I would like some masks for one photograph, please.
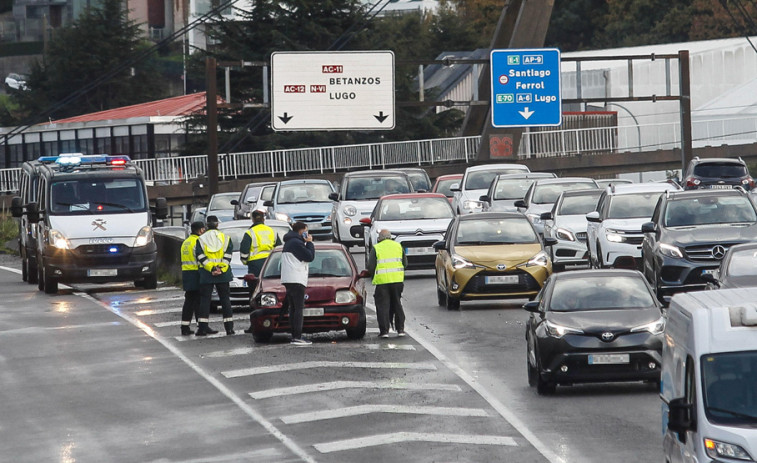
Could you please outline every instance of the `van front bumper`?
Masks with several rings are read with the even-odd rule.
[[[121,281],[135,281],[156,274],[157,270],[157,247],[154,242],[143,247],[133,248],[121,245],[99,248],[76,248],[72,250],[63,250],[48,246],[44,258],[45,272],[60,283],[101,283]],[[110,248],[115,248],[116,252],[110,252]]]

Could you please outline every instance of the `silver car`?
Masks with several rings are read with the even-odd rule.
[[[555,173],[537,172],[514,174],[501,174],[494,178],[487,192],[479,198],[482,204],[483,212],[518,212],[515,201],[524,199],[527,192],[530,187],[536,179],[547,178],[556,178]]]
[[[457,214],[462,214],[478,212],[482,211],[483,206],[480,200],[480,196],[485,194],[493,179],[499,174],[520,173],[527,173],[531,170],[525,165],[519,164],[488,164],[468,167],[465,171],[464,176],[458,188],[452,190],[454,194],[452,202],[452,206]]]
[[[553,271],[559,271],[564,269],[566,265],[587,264],[587,247],[586,243],[587,225],[586,214],[595,210],[602,190],[596,189],[589,190],[576,190],[566,191],[561,194],[551,211],[542,214],[541,219],[544,224],[544,237],[557,239],[557,243],[550,247]]]
[[[533,224],[538,233],[543,236],[544,232],[544,224],[541,219],[541,214],[550,211],[561,193],[565,191],[580,189],[600,189],[593,179],[584,177],[567,177],[565,178],[539,179],[532,184],[523,200],[516,201],[515,205]]]

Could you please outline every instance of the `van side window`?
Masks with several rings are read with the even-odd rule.
[[[696,431],[696,392],[697,388],[696,383],[695,364],[691,356],[688,356],[686,360],[685,372],[684,397],[686,403],[691,404],[690,416],[692,427],[691,431]]]

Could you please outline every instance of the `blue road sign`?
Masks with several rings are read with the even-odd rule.
[[[491,51],[492,125],[498,127],[555,126],[561,124],[562,115],[560,73],[560,50],[551,48],[546,49],[508,49]]]

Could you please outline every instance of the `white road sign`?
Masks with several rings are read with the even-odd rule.
[[[273,52],[271,58],[271,125],[275,131],[356,130],[389,130],[395,128],[394,67],[394,53],[390,51],[361,51],[357,52]]]

